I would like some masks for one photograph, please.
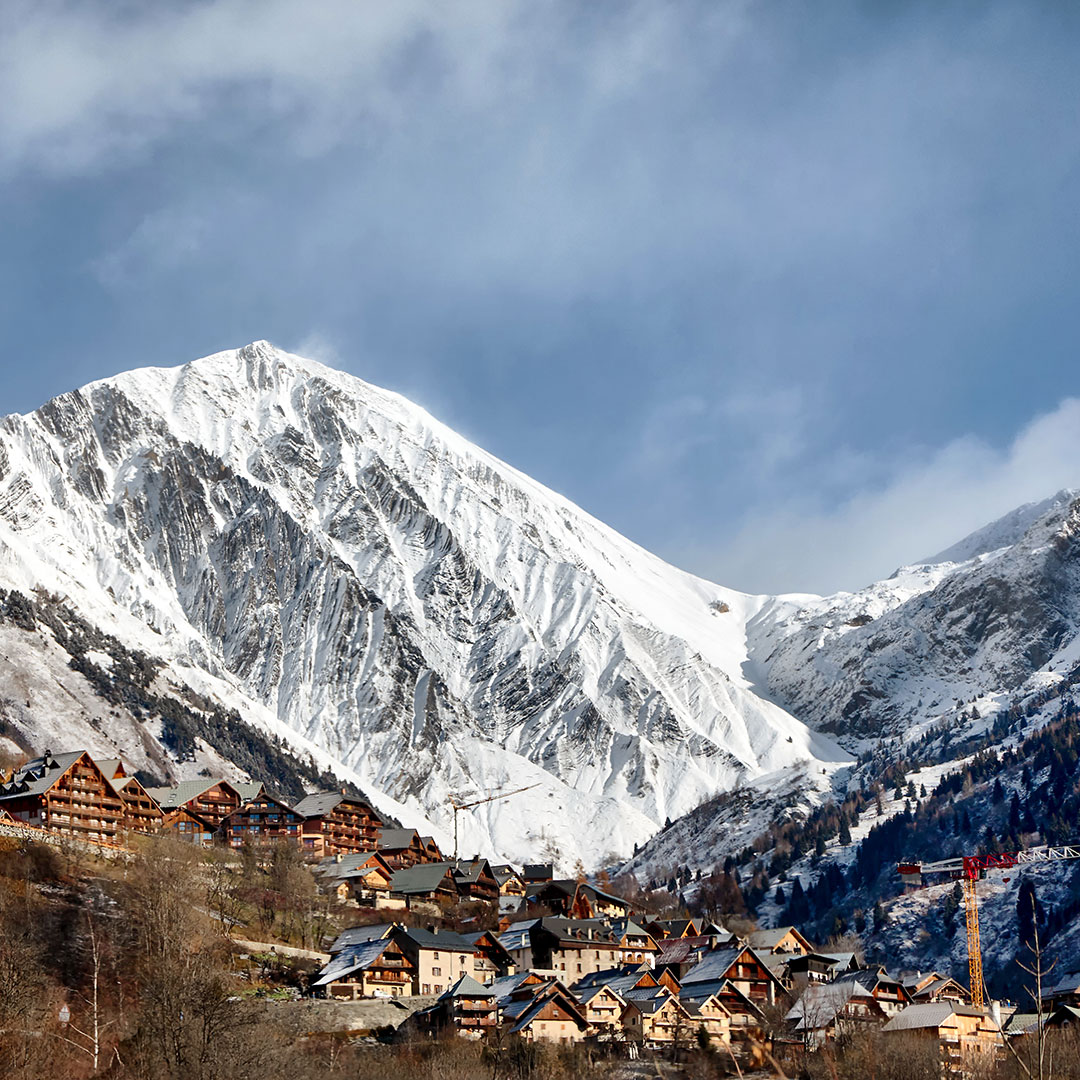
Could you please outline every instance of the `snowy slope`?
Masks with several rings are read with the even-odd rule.
[[[260,342],[172,369],[144,369],[102,381],[0,423],[0,586],[57,593],[92,623],[158,658],[187,685],[207,682],[256,724],[280,726],[350,772],[373,796],[387,800],[406,824],[426,818],[448,831],[448,800],[530,785],[529,791],[463,815],[463,850],[520,859],[555,854],[564,866],[623,852],[716,792],[775,774],[829,774],[846,759],[843,751],[754,690],[747,631],[773,602],[726,590],[676,570],[621,537],[565,500],[480,450],[401,397]]]
[[[949,549],[935,562],[901,568],[890,578],[861,591],[828,597],[778,597],[761,606],[748,627],[753,673],[773,697],[811,725],[846,737],[848,745],[901,731],[911,738],[932,724],[957,717],[962,708],[982,699],[979,711],[1037,685],[1053,682],[1063,665],[1075,663],[1080,625],[1080,497],[1067,490],[1040,504],[1025,506]]]

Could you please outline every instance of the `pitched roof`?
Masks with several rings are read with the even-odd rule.
[[[486,860],[482,859],[459,860],[454,864],[454,876],[464,884],[474,884],[478,882],[486,869],[490,872],[490,867]]]
[[[508,950],[515,950],[524,948],[529,946],[531,942],[531,929],[540,924],[541,920],[537,919],[523,923],[515,924],[499,935],[498,941]]]
[[[338,955],[330,960],[320,971],[312,986],[323,986],[369,967],[378,959],[390,944],[385,938],[365,942],[345,949]]]
[[[413,829],[394,828],[388,829],[379,829],[378,849],[397,850],[410,848],[415,838],[419,840],[419,834]]]
[[[795,1031],[807,1031],[829,1026],[847,1003],[856,999],[874,1001],[872,993],[859,982],[849,979],[830,983],[810,983],[786,1015],[787,1020],[797,1020]]]
[[[397,932],[399,936],[405,936],[412,940],[419,948],[471,953],[475,951],[474,945],[463,936],[455,932],[446,930],[430,931],[426,929],[417,927],[400,927]]]
[[[230,784],[239,795],[242,803],[253,801],[263,792],[263,785],[261,781],[237,781]]]
[[[440,997],[494,998],[494,994],[491,988],[481,984],[474,978],[467,974],[463,974],[456,983],[444,992]]]
[[[792,933],[801,940],[806,941],[796,927],[790,925],[782,927],[756,930],[749,934],[746,939],[748,945],[756,951],[773,950],[788,934]]]
[[[688,971],[683,978],[683,983],[703,982],[726,978],[728,972],[740,954],[745,950],[741,947],[736,948],[720,949],[708,953],[703,956],[700,962]]]
[[[676,937],[664,938],[657,942],[659,950],[656,956],[657,965],[674,964],[681,964],[693,959],[700,953],[708,951],[710,946],[710,938],[702,936]]]
[[[340,933],[331,946],[329,952],[334,953],[339,952],[347,948],[374,940],[385,939],[394,928],[394,924],[376,924],[369,926],[356,926],[345,929]]]
[[[49,756],[49,765],[43,756],[26,763],[14,772],[11,781],[0,786],[0,800],[28,795],[38,795],[47,793],[56,783],[87,751],[81,750]]]
[[[494,980],[488,985],[493,995],[500,1005],[509,1000],[511,995],[532,976],[528,970],[512,975],[503,976]]]
[[[106,778],[111,781],[115,778],[115,773],[122,770],[123,760],[119,758],[106,758],[100,759],[94,758],[95,763]]]
[[[306,819],[323,816],[333,811],[333,809],[343,802],[352,802],[360,805],[367,806],[366,801],[359,797],[343,795],[340,791],[311,793],[295,805],[294,810]]]
[[[420,863],[410,867],[396,870],[390,880],[390,892],[412,894],[426,894],[436,891],[451,870],[451,863],[442,862],[438,863]]]
[[[969,1016],[987,1016],[986,1010],[948,1001],[913,1004],[908,1006],[881,1028],[885,1032],[939,1027],[946,1023],[952,1015]]]
[[[163,809],[173,809],[184,805],[200,796],[218,784],[222,784],[239,795],[236,785],[221,778],[203,778],[196,780],[182,781],[171,787],[150,788],[148,792]]]

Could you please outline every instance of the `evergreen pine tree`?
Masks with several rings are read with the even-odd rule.
[[[850,845],[852,841],[851,833],[846,814],[841,816],[839,830],[839,843],[845,846]]]

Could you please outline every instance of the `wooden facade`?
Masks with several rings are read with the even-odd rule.
[[[317,857],[340,854],[354,854],[376,850],[381,822],[371,806],[361,799],[342,792],[321,792],[308,796],[295,806],[295,812],[301,817],[300,842],[305,852]]]
[[[227,845],[234,848],[240,847],[246,842],[262,845],[283,841],[298,844],[302,817],[290,807],[262,792],[258,797],[242,806],[224,819],[218,829],[218,836]]]
[[[54,756],[48,750],[44,755],[15,771],[0,788],[0,806],[18,820],[93,843],[113,845],[119,842],[125,814],[124,803],[102,771],[86,751],[78,751]]]

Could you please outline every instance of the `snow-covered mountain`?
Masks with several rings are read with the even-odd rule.
[[[890,578],[858,592],[826,597],[778,597],[761,606],[748,627],[753,670],[771,695],[813,727],[842,735],[875,738],[903,731],[909,738],[974,706],[981,715],[1019,694],[1051,684],[1080,659],[1080,495],[1064,490],[1041,503],[1027,505],[971,535],[931,561],[897,570]]]
[[[408,824],[432,824],[443,843],[451,843],[451,797],[467,801],[505,790],[530,789],[462,815],[462,849],[518,859],[554,854],[565,867],[625,851],[716,792],[771,776],[803,776],[825,785],[848,755],[754,688],[747,626],[778,627],[776,602],[723,589],[664,564],[555,494],[474,446],[399,396],[260,342],[171,369],[141,369],[62,395],[35,412],[0,421],[0,587],[50,594],[94,626],[164,663],[155,684],[220,702],[324,767],[352,780]],[[149,765],[183,772],[130,717],[104,712],[57,652],[53,634],[2,626],[9,722],[36,742],[108,744]]]

